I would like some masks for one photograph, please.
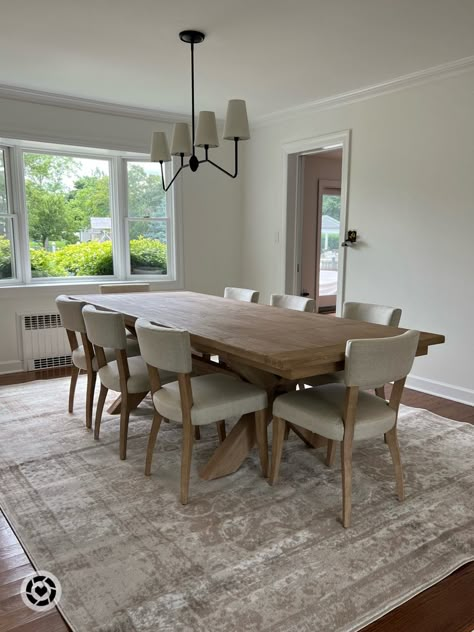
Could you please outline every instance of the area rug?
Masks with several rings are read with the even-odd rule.
[[[175,423],[162,424],[150,479],[144,478],[144,454],[151,421],[151,400],[145,400],[131,419],[128,458],[124,463],[118,459],[118,417],[105,415],[99,442],[84,427],[84,378],[79,379],[75,414],[66,413],[68,378],[0,388],[0,504],[36,567],[56,574],[64,591],[59,608],[75,632],[249,632],[345,632],[357,630],[444,577],[474,557],[473,466],[474,427],[439,417],[424,410],[402,409],[399,434],[406,481],[406,502],[397,502],[391,460],[383,439],[356,444],[354,455],[353,527],[345,531],[340,524],[341,502],[340,467],[326,468],[321,450],[309,450],[295,436],[285,444],[279,484],[272,488],[260,475],[256,452],[250,456],[236,474],[210,483],[198,479],[197,468],[206,462],[218,442],[215,429],[208,426],[195,446],[189,505],[184,507],[178,502],[180,447],[180,429]]]

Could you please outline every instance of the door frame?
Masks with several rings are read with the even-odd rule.
[[[342,148],[341,187],[341,214],[340,231],[342,236],[347,233],[348,202],[351,130],[345,130],[324,135],[294,141],[283,144],[282,149],[282,171],[283,191],[282,220],[284,249],[285,255],[283,265],[282,276],[286,293],[298,295],[301,291],[301,261],[302,247],[301,243],[303,212],[303,180],[302,155],[321,153],[333,149]],[[346,254],[347,248],[340,246],[336,310],[336,315],[341,315],[345,292],[346,262]]]

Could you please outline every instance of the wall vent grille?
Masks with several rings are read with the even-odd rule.
[[[62,327],[61,319],[59,313],[54,313],[50,314],[40,314],[24,315],[24,329],[28,331],[31,330],[46,329],[57,328]]]
[[[35,359],[31,361],[31,370],[41,370],[60,367],[66,367],[72,365],[71,355],[65,355],[61,356],[57,356],[44,358]]]

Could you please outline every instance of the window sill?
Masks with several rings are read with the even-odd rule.
[[[180,290],[184,289],[183,284],[176,280],[162,280],[145,278],[121,280],[114,278],[103,278],[99,280],[75,281],[71,283],[63,279],[57,282],[43,282],[0,286],[0,299],[4,299],[13,298],[21,296],[28,296],[37,297],[42,296],[55,297],[61,294],[93,294],[99,292],[99,285],[107,283],[150,283],[151,291],[155,291]]]

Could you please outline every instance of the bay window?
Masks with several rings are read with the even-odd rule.
[[[172,283],[177,280],[175,215],[172,195],[163,191],[159,166],[149,162],[142,154],[70,147],[20,141],[5,141],[0,147],[0,285],[32,285],[40,283],[69,283],[105,280],[139,280],[145,276],[148,280]]]

